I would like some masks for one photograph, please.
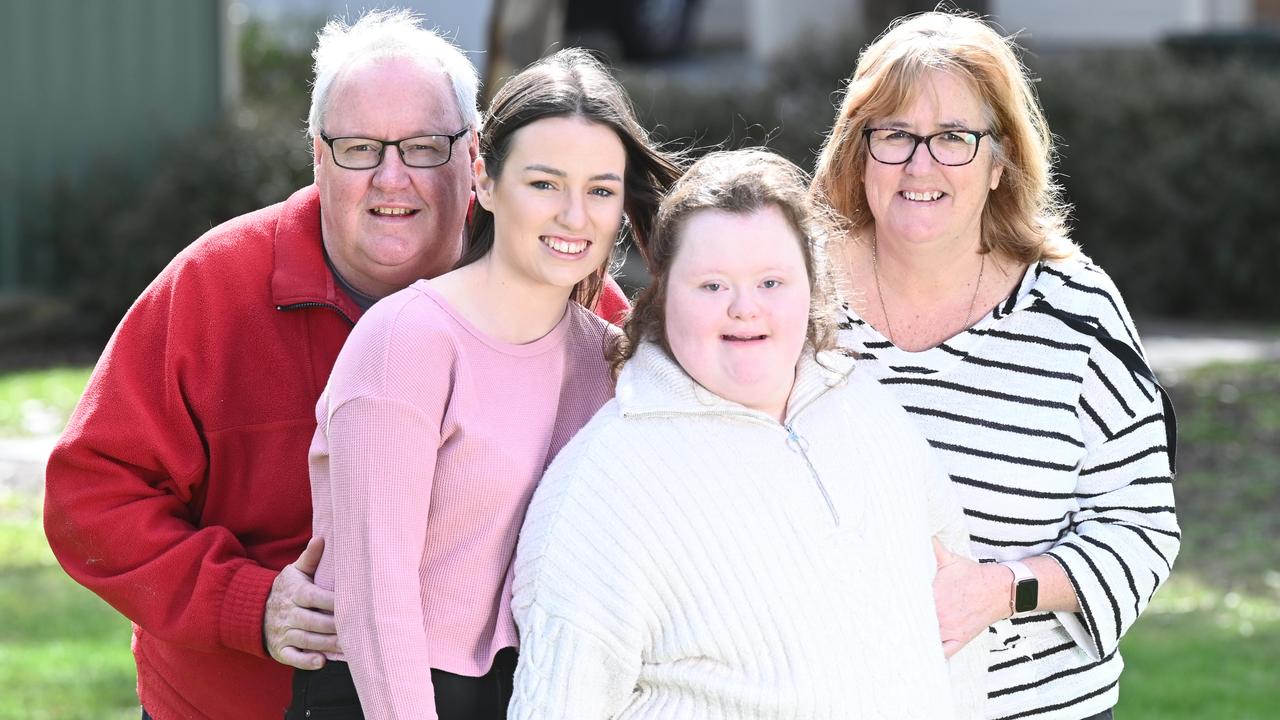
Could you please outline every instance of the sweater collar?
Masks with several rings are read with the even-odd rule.
[[[317,187],[313,184],[297,191],[283,202],[275,230],[274,247],[274,264],[271,280],[272,301],[278,308],[308,303],[318,303],[335,308],[354,322],[362,315],[362,310],[339,286],[325,259],[322,238],[320,211],[320,195]]]
[[[1029,265],[1017,287],[972,327],[945,340],[935,347],[915,352],[900,350],[849,307],[845,306],[846,323],[840,335],[840,342],[893,370],[926,368],[931,373],[943,372],[966,358],[1008,316],[1025,311],[1042,303],[1052,303],[1065,287],[1080,284],[1075,279],[1093,269],[1082,256],[1057,261],[1042,260]]]
[[[766,413],[720,397],[696,382],[655,342],[641,342],[632,358],[625,364],[618,378],[616,396],[622,416],[702,414],[736,415],[776,424],[775,419]],[[785,424],[790,424],[797,415],[828,391],[845,383],[855,368],[855,358],[836,352],[823,352],[817,360],[807,346],[797,365],[796,381],[788,401]]]
[[[1039,261],[1030,265],[1025,272],[1022,280],[1012,293],[988,315],[987,320],[998,320],[1005,315],[1024,310],[1044,299],[1057,293],[1063,286],[1078,263],[1069,261],[1065,262]]]

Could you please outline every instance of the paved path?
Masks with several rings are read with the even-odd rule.
[[[0,438],[0,499],[9,492],[42,493],[45,462],[57,436],[35,438]]]
[[[1138,325],[1142,328],[1144,346],[1150,361],[1160,379],[1165,382],[1174,382],[1188,370],[1217,362],[1256,362],[1265,361],[1280,362],[1280,335],[1262,336],[1245,330],[1223,329],[1192,325],[1172,325],[1155,322]]]
[[[1262,337],[1243,331],[1223,330],[1209,327],[1165,326],[1158,323],[1144,324],[1144,344],[1154,369],[1165,383],[1174,383],[1188,370],[1214,362],[1280,361],[1280,336]],[[7,492],[38,493],[42,491],[45,460],[57,437],[0,438],[0,497]]]
[[[1156,337],[1144,342],[1151,363],[1161,377],[1171,374],[1176,375],[1191,369],[1216,362],[1242,362],[1265,361],[1280,362],[1280,340],[1262,341],[1233,338],[1197,339],[1169,337]]]

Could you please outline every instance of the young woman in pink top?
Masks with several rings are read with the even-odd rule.
[[[315,532],[327,542],[315,582],[335,591],[335,614],[342,654],[332,656],[321,671],[297,671],[289,718],[505,718],[518,640],[510,609],[510,568],[520,526],[535,485],[555,454],[612,394],[613,386],[605,353],[618,331],[591,313],[613,248],[626,227],[641,240],[649,233],[659,197],[679,173],[676,165],[650,142],[617,82],[599,62],[580,50],[564,50],[533,65],[509,81],[494,99],[473,153],[477,202],[466,249],[454,270],[433,280],[423,280],[375,304],[357,325],[339,357],[317,409],[318,426],[310,454]],[[400,161],[396,153],[385,153],[383,163]]]

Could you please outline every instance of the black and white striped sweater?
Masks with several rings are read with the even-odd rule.
[[[1142,352],[1131,318],[1109,275],[1082,259],[1034,263],[1015,292],[973,327],[931,349],[916,353],[899,350],[851,310],[841,331],[841,343],[861,353],[869,367],[911,415],[942,459],[966,509],[975,555],[985,560],[1002,561],[1049,553],[1064,567],[1080,598],[1080,613],[1029,612],[995,624],[988,680],[987,718],[1054,720],[1080,720],[1115,705],[1122,663],[1117,644],[1168,575],[1180,544],[1161,400],[1151,384],[1135,375],[1094,337],[1070,328],[1056,315],[1065,312]]]

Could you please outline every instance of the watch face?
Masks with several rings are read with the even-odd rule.
[[[1014,603],[1016,612],[1022,612],[1034,610],[1038,603],[1038,581],[1035,579],[1020,580],[1016,585]]]

